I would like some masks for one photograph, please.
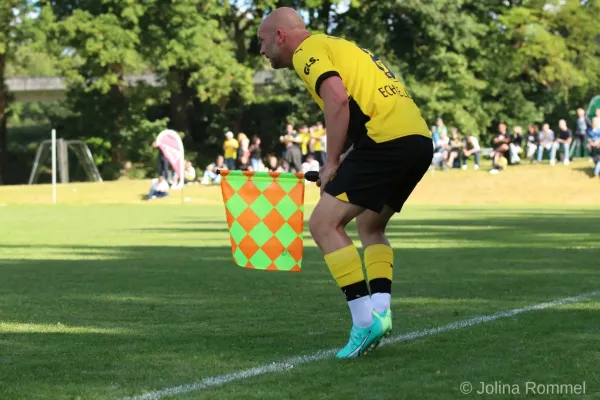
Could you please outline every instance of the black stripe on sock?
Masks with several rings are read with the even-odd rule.
[[[369,296],[369,292],[367,282],[364,280],[349,285],[341,288],[341,289],[345,296],[348,301],[354,300],[361,297]]]
[[[371,292],[371,294],[376,293],[391,293],[391,284],[392,284],[391,280],[390,280],[386,278],[377,278],[370,281],[369,284]]]

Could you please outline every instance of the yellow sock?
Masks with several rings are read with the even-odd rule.
[[[365,296],[369,295],[368,289],[362,267],[361,258],[355,246],[352,244],[325,255],[325,261],[333,277],[346,296],[348,301]]]
[[[390,246],[383,244],[375,244],[366,248],[364,252],[365,263],[369,285],[371,289],[371,293],[391,293],[391,284],[393,273],[393,251]]]

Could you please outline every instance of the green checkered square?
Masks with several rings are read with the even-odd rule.
[[[287,220],[298,210],[298,206],[296,204],[289,196],[285,196],[275,207],[282,217]]]
[[[234,218],[238,218],[242,213],[248,206],[241,196],[236,192],[231,197],[225,204],[227,208]]]
[[[269,267],[272,263],[273,261],[268,257],[264,251],[259,249],[251,258],[250,261],[256,268],[265,268]]]
[[[259,218],[262,219],[271,212],[272,206],[265,196],[261,194],[250,206],[250,207]]]
[[[272,233],[265,224],[261,220],[249,233],[250,237],[252,238],[259,247],[261,247],[272,237]]]
[[[287,248],[298,236],[298,234],[292,229],[288,223],[285,223],[275,234],[276,238],[280,241],[283,246]]]

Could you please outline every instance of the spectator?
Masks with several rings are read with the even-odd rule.
[[[297,137],[299,137],[302,156],[302,160],[304,161],[308,155],[313,153],[313,148],[311,135],[311,131],[306,126],[302,126],[299,130]]]
[[[441,130],[435,143],[435,147],[434,154],[432,162],[434,166],[443,166],[446,159],[449,147],[449,140],[446,131]]]
[[[563,161],[564,165],[569,165],[570,152],[569,150],[573,135],[571,130],[568,128],[565,120],[561,119],[559,122],[558,135],[555,144],[556,149],[555,152],[561,147],[563,148]]]
[[[326,160],[325,155],[325,149],[323,145],[323,138],[325,134],[325,130],[323,128],[323,124],[318,121],[313,132],[312,131],[313,147],[314,153],[316,161],[322,166],[324,165]]]
[[[448,132],[446,127],[441,117],[436,118],[436,125],[434,129],[432,137],[435,144],[441,138],[442,132],[444,133],[447,138],[448,136]]]
[[[280,136],[280,141],[281,139],[281,138],[287,136],[291,136],[293,137],[297,135],[297,133],[292,124],[287,124],[286,126],[286,130],[283,136]],[[287,147],[284,146],[284,150],[282,152],[282,158],[285,159],[287,154]]]
[[[449,149],[448,154],[445,165],[445,170],[450,169],[454,167],[454,161],[461,158],[460,157],[462,147],[462,143],[459,136],[457,128],[453,127],[451,129],[451,137],[449,141]]]
[[[478,139],[471,135],[467,135],[463,142],[462,157],[462,169],[465,170],[467,169],[467,165],[466,161],[472,156],[474,157],[474,169],[479,169],[480,152],[481,150]]]
[[[262,140],[255,134],[252,138],[252,142],[249,147],[250,159],[250,163],[253,171],[260,171],[262,168],[261,152],[262,152],[260,145]]]
[[[288,134],[280,137],[280,141],[285,145],[286,149],[285,154],[286,154],[285,159],[289,164],[291,170],[295,172],[301,172],[302,168],[302,155],[300,145],[302,141],[297,134]]]
[[[279,165],[277,157],[273,156],[269,156],[268,162],[267,171],[272,172],[284,172],[284,169]]]
[[[320,167],[319,163],[313,156],[309,154],[306,159],[304,163],[302,165],[302,172],[305,173],[309,171],[319,171]]]
[[[510,137],[509,149],[510,159],[510,164],[517,164],[521,161],[520,157],[520,153],[524,151],[522,145],[523,141],[522,130],[521,126],[515,126],[513,129],[513,133]]]
[[[238,169],[242,171],[253,171],[249,161],[249,157],[245,154],[240,157],[238,164]]]
[[[187,161],[186,159],[183,173],[184,177],[184,184],[192,183],[196,181],[196,172],[195,168],[193,168],[192,164],[188,159]],[[179,178],[176,172],[174,175],[173,182],[178,182]]]
[[[238,135],[239,148],[237,150],[237,166],[241,165],[241,160],[242,156],[245,156],[249,162],[250,157],[249,144],[249,140],[245,133],[241,132]]]
[[[590,155],[594,163],[595,163],[594,174],[596,177],[600,176],[600,117],[595,117],[592,121],[592,129],[589,130],[587,136],[590,149]]]
[[[158,153],[158,175],[164,177],[168,181],[170,181],[172,177],[172,173],[169,167],[169,161],[163,153],[156,141],[151,144],[153,148],[157,149]]]
[[[228,169],[231,170],[235,169],[235,164],[237,156],[237,151],[239,147],[239,142],[233,137],[233,133],[229,130],[225,135],[226,139],[223,145],[224,155],[224,159]]]
[[[538,147],[538,143],[539,129],[537,125],[531,124],[528,126],[527,143],[527,151],[526,156],[528,161],[533,162],[535,153]]]
[[[577,110],[576,129],[571,149],[571,155],[574,157],[584,157],[586,152],[587,144],[586,136],[588,131],[592,126],[590,119],[586,116],[583,108],[578,108]]]
[[[537,162],[541,163],[542,161],[544,150],[548,151],[550,154],[550,165],[554,165],[555,163],[556,148],[554,144],[555,142],[555,134],[550,128],[548,123],[544,123],[542,129],[539,134],[538,138],[539,142],[537,156]]]
[[[217,174],[217,170],[223,169],[221,170],[229,169],[226,164],[223,156],[219,155],[216,159],[216,162],[209,164],[206,168],[204,172],[203,177],[200,183],[204,185],[212,184],[216,184],[220,183],[221,179],[221,175]]]
[[[169,195],[169,185],[167,181],[163,175],[159,175],[159,177],[152,180],[151,187],[148,196],[148,200],[165,197]]]
[[[507,133],[507,127],[505,123],[500,123],[498,127],[498,132],[492,141],[493,153],[493,165],[492,169],[489,173],[495,174],[502,170],[506,165],[507,156],[509,152],[509,145],[510,139]]]

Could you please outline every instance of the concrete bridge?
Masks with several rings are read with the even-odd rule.
[[[63,100],[65,98],[66,86],[62,77],[28,77],[18,78],[8,78],[5,82],[9,90],[14,96],[16,101],[24,102]],[[129,75],[124,77],[128,85],[135,85],[140,81],[152,86],[160,86],[162,83],[155,74],[148,74],[146,75]],[[254,76],[254,83],[256,87],[266,85],[273,82],[274,76],[274,71],[270,70],[257,72]]]

